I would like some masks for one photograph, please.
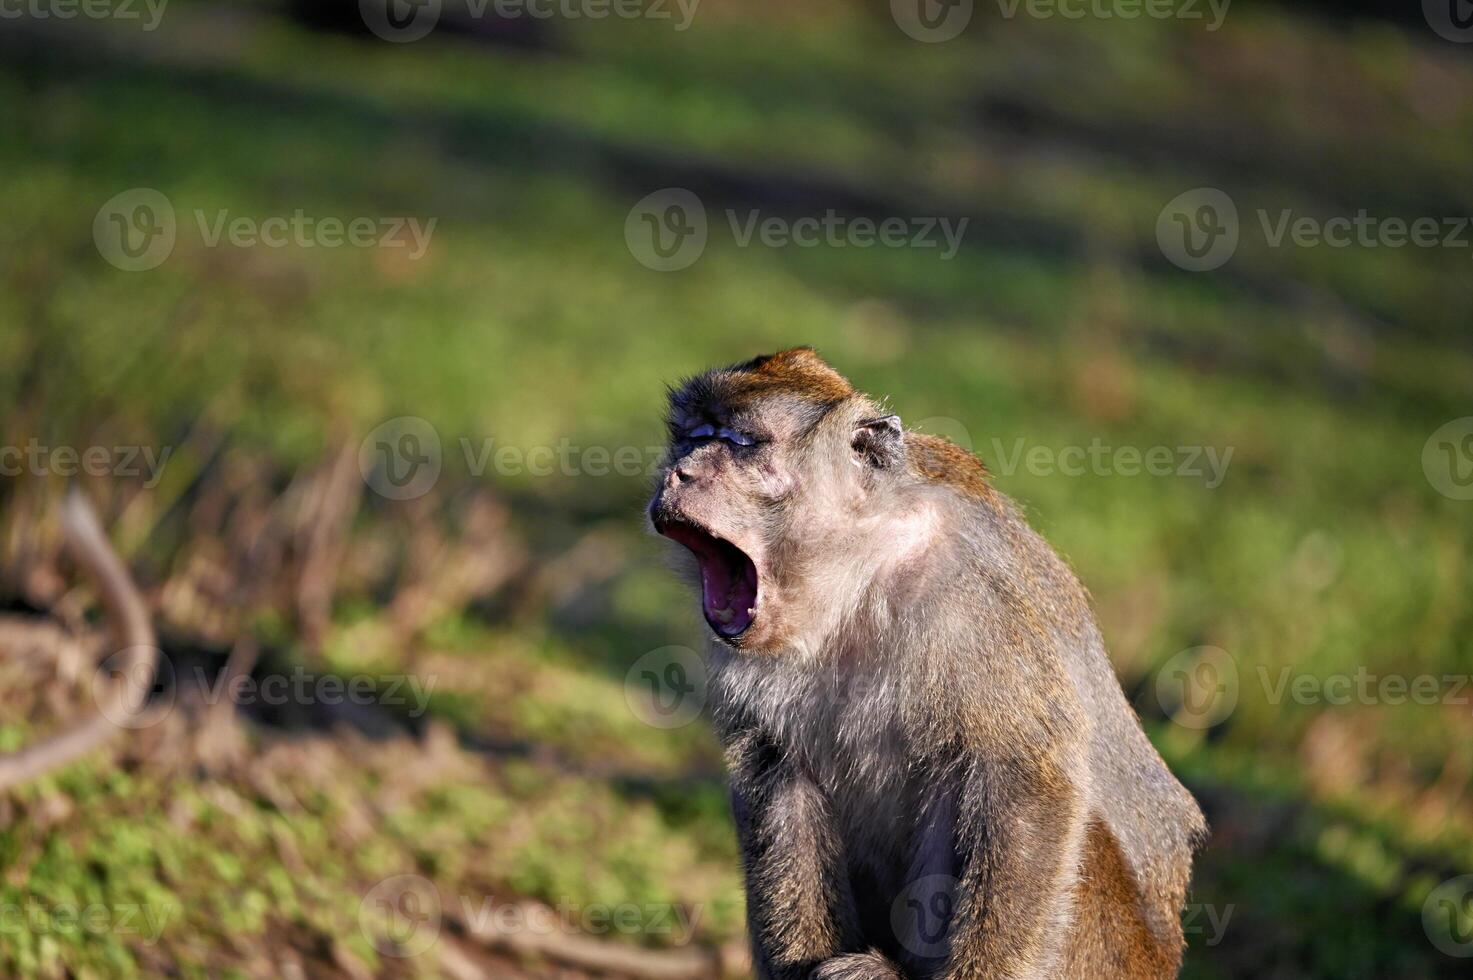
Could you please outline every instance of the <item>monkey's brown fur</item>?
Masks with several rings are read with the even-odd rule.
[[[699,375],[671,393],[671,452],[649,511],[657,529],[687,545],[698,559],[703,606],[713,630],[710,688],[714,719],[727,750],[757,973],[764,978],[838,980],[949,978],[1162,978],[1176,975],[1183,945],[1180,921],[1193,851],[1206,830],[1199,810],[1146,739],[1111,670],[1086,594],[1071,572],[989,481],[980,460],[944,440],[907,431],[806,347]]]

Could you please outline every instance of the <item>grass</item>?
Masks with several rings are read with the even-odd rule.
[[[1257,214],[1469,216],[1473,66],[1435,37],[1362,22],[1343,27],[1244,3],[1214,35],[1177,21],[1079,25],[978,14],[965,39],[937,46],[909,42],[878,8],[704,5],[688,32],[654,22],[554,22],[523,49],[442,33],[410,46],[306,28],[278,5],[173,2],[155,34],[79,22],[2,41],[0,159],[8,189],[0,240],[0,399],[6,444],[181,446],[156,494],[189,495],[200,420],[289,473],[398,414],[428,419],[445,447],[441,491],[497,494],[539,570],[593,537],[600,568],[519,600],[446,612],[409,650],[385,638],[374,591],[345,589],[322,654],[335,671],[413,669],[438,679],[429,715],[459,735],[421,785],[393,786],[431,750],[406,736],[365,748],[341,733],[251,735],[265,789],[234,770],[199,779],[187,767],[79,768],[24,792],[0,833],[0,901],[136,903],[171,912],[156,944],[117,930],[7,933],[0,968],[18,974],[257,970],[273,943],[378,969],[434,970],[432,959],[384,963],[356,922],[360,895],[384,874],[425,873],[445,893],[701,906],[700,943],[741,935],[739,885],[713,741],[701,725],[666,732],[640,723],[624,704],[624,673],[645,651],[699,637],[693,613],[638,525],[644,478],[475,471],[476,448],[657,446],[662,384],[706,365],[809,342],[908,419],[970,442],[1092,589],[1117,668],[1159,745],[1207,803],[1218,835],[1201,863],[1193,902],[1231,916],[1216,944],[1194,934],[1189,976],[1452,976],[1420,925],[1422,900],[1440,880],[1473,870],[1469,706],[1300,703],[1268,696],[1279,676],[1473,674],[1469,504],[1440,496],[1420,469],[1429,434],[1466,411],[1472,373],[1470,249],[1272,248]],[[724,211],[798,217],[832,208],[865,215],[969,215],[964,248],[948,263],[927,250],[739,247]],[[195,214],[434,217],[429,253],[413,262],[397,249],[208,247]],[[1179,192],[1205,184],[1229,191],[1244,219],[1240,251],[1216,274],[1188,274],[1164,262],[1154,240],[1159,210]],[[709,245],[689,270],[661,275],[634,262],[622,235],[633,202],[665,185],[694,189],[712,217]],[[136,185],[165,192],[179,219],[175,252],[157,270],[128,274],[103,263],[89,236],[100,203]],[[1237,709],[1205,732],[1173,723],[1155,696],[1157,671],[1180,651],[1208,644],[1229,651],[1237,671]],[[1004,467],[1016,450],[1090,447],[1233,452],[1222,479]],[[186,543],[170,523],[134,543],[145,576]],[[370,542],[394,506],[376,501],[358,514],[358,538]],[[519,759],[475,749],[518,745]]]

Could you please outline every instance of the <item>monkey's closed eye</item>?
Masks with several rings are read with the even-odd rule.
[[[687,436],[694,439],[713,438],[716,434],[716,428],[712,425],[708,423],[694,427],[687,432]]]
[[[749,446],[754,445],[757,440],[750,434],[723,427],[718,431],[718,436],[723,440],[739,446]]]

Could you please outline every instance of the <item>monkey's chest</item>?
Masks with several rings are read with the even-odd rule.
[[[832,809],[833,821],[851,870],[864,880],[888,881],[903,873],[909,859],[920,801],[903,741],[893,730],[873,725],[812,732],[816,737],[803,754],[809,770],[822,789]]]

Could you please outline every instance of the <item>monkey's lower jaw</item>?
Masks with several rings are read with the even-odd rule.
[[[730,542],[701,527],[683,520],[671,520],[657,523],[658,532],[688,548],[696,557],[700,571],[703,610],[706,620],[716,634],[725,639],[735,639],[747,631],[755,619],[758,602],[759,580],[755,564],[745,552]]]

